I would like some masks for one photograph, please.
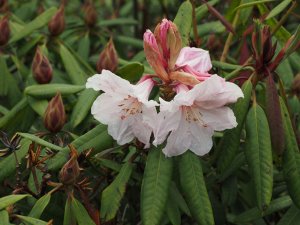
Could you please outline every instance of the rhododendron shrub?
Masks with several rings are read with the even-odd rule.
[[[14,224],[97,225],[103,224],[184,225],[244,224],[265,225],[277,224],[284,225],[300,224],[300,220],[299,93],[300,30],[297,3],[289,0],[277,1],[142,1],[119,0],[113,1],[0,1],[0,225]]]

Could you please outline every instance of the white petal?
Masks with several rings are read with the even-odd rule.
[[[124,119],[125,120],[118,119],[116,118],[114,122],[109,124],[108,125],[108,133],[116,140],[119,145],[123,145],[132,141],[134,138],[135,137],[132,131],[131,124],[132,126],[132,118]]]
[[[106,70],[102,70],[102,74],[97,74],[89,78],[88,79],[86,85],[87,88],[92,88],[97,91],[101,90],[107,93],[108,94],[115,96],[116,95],[121,95],[126,96],[132,93],[133,91],[133,85],[132,85],[126,80],[121,78],[110,71]]]
[[[95,119],[104,124],[108,124],[113,122],[115,119],[119,117],[120,109],[120,107],[118,107],[119,101],[118,99],[104,93],[97,97],[97,98],[94,102],[91,109],[91,112]]]
[[[233,83],[229,82],[224,82],[226,81],[222,78],[216,75],[212,75],[211,77],[204,81],[194,87],[191,91],[192,92],[197,94],[196,103],[196,104],[202,108],[210,109],[213,108],[217,108],[225,105],[231,103],[236,102],[238,98],[243,97],[243,94],[241,90],[238,86]]]
[[[154,85],[154,83],[152,79],[146,79],[146,80],[136,85],[134,85],[134,97],[138,98],[139,101],[145,103],[143,102],[147,102],[151,91]]]
[[[212,127],[214,130],[221,131],[226,129],[230,129],[236,127],[237,125],[236,119],[232,110],[228,107],[220,107],[222,108],[208,109],[201,109],[199,110],[202,115],[202,118],[208,126]]]
[[[150,146],[150,139],[152,131],[151,127],[144,123],[143,122],[143,121],[141,117],[140,118],[136,118],[135,122],[132,128],[132,130],[136,138],[141,142],[145,144],[145,148],[149,148]]]
[[[212,140],[213,130],[209,127],[198,126],[200,125],[195,123],[190,123],[190,131],[192,135],[191,142],[191,146],[190,144],[189,149],[199,156],[202,156],[208,153],[211,149],[213,145]]]
[[[176,67],[188,66],[194,70],[200,73],[205,73],[209,71],[212,67],[210,56],[208,51],[199,48],[189,47],[186,47],[182,48],[176,62]]]

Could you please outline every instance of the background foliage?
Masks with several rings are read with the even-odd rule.
[[[206,225],[215,224],[296,225],[300,223],[300,155],[299,150],[300,76],[300,53],[292,51],[299,45],[300,35],[299,25],[300,9],[296,2],[290,0],[278,1],[262,1],[244,0],[228,1],[210,0],[207,5],[204,1],[133,0],[67,1],[0,1],[0,19],[8,18],[10,31],[9,38],[0,48],[0,125],[2,141],[8,136],[9,148],[3,142],[0,161],[0,225],[17,224],[142,224],[146,225],[165,224],[196,224]],[[189,152],[176,158],[166,158],[159,149],[144,150],[138,142],[118,147],[108,134],[105,126],[96,122],[90,114],[91,105],[99,93],[85,87],[86,78],[96,73],[99,54],[112,37],[118,56],[116,74],[134,83],[145,73],[152,73],[144,55],[142,37],[144,31],[155,26],[164,17],[174,20],[180,31],[185,45],[201,47],[209,51],[213,62],[213,72],[241,85],[245,96],[233,106],[238,125],[235,129],[214,135],[214,146],[210,154],[200,158]],[[265,25],[269,25],[271,30],[270,41],[276,43],[276,56],[290,39],[295,48],[285,48],[285,57],[267,77],[258,68],[258,60],[253,53],[256,47],[251,44],[251,33],[259,33]],[[46,131],[44,117],[49,102],[57,93],[61,93],[66,114],[66,121],[61,131],[54,133]],[[38,45],[42,54],[47,56],[53,70],[53,78],[49,84],[38,84],[33,75],[33,61]],[[47,26],[61,5],[65,5],[64,16],[65,24],[60,35],[51,35]],[[1,26],[0,37],[4,37],[5,29]],[[266,48],[267,53],[272,51],[263,45],[257,49]],[[264,61],[263,66],[267,67],[271,63]]]

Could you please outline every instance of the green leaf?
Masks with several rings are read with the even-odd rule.
[[[202,168],[199,158],[192,152],[189,151],[180,156],[178,163],[180,182],[184,196],[186,200],[190,210],[193,218],[201,225],[214,225],[214,220],[213,213],[210,200],[209,199],[204,179],[203,175]]]
[[[26,216],[17,215],[15,216],[23,222],[27,224],[25,225],[46,225],[49,223],[38,219]]]
[[[229,168],[222,173],[219,179],[221,181],[223,181],[229,177],[237,171],[239,170],[242,165],[246,164],[246,161],[244,152],[237,154],[233,161],[232,162]]]
[[[16,170],[16,165],[15,158],[13,154],[10,155],[0,159],[0,182],[1,182],[6,178],[12,175]],[[19,161],[20,161],[27,155],[29,146],[31,143],[31,141],[24,139],[25,140],[21,140],[20,145],[21,145],[20,149],[16,151],[16,154]]]
[[[27,99],[28,102],[31,107],[37,114],[43,118],[47,107],[48,107],[48,101],[44,99],[40,100],[42,99],[36,99],[32,97],[28,96]]]
[[[31,196],[27,194],[23,194],[21,195],[10,195],[0,198],[0,210],[2,210],[9,206],[10,205],[11,205],[25,198],[26,197]]]
[[[15,42],[29,35],[34,31],[45,26],[50,20],[57,10],[55,7],[51,7],[45,11],[28,24],[24,25],[21,31],[12,36],[9,42],[10,44]]]
[[[170,190],[170,197],[174,200],[174,204],[176,204],[180,210],[184,212],[186,215],[191,216],[191,214],[186,202],[176,186],[177,185],[173,182],[172,182]]]
[[[139,39],[130,37],[128,36],[118,35],[114,37],[114,43],[117,42],[118,42],[126,46],[127,45],[128,45],[138,48],[142,49],[143,47],[143,41]]]
[[[85,118],[90,113],[93,102],[95,101],[99,94],[99,92],[92,89],[85,89],[81,92],[80,93],[78,99],[74,107],[71,115],[70,122],[73,128],[77,127]]]
[[[86,74],[82,69],[79,64],[79,63],[70,51],[62,44],[60,44],[59,49],[59,53],[61,57],[63,64],[68,75],[72,83],[76,85],[82,85],[86,83],[87,78]]]
[[[181,214],[179,209],[177,205],[176,204],[174,199],[172,199],[171,195],[169,195],[168,200],[166,206],[166,212],[168,217],[172,224],[173,225],[180,225],[181,223]]]
[[[111,147],[112,145],[112,139],[110,135],[108,135],[107,130],[106,132],[107,127],[101,124],[79,137],[72,142],[70,143],[77,149],[78,153],[80,153],[91,148],[95,149],[94,150],[91,154],[95,154],[104,150]],[[69,149],[66,147],[60,151],[52,158],[48,160],[48,169],[51,170],[55,170],[61,168],[61,167],[67,160],[69,156]]]
[[[246,211],[238,215],[229,214],[227,217],[228,222],[236,224],[242,224],[251,222],[262,217],[262,216],[266,216],[278,211],[279,211],[288,207],[292,204],[292,201],[290,197],[288,196],[285,196],[281,197],[272,201],[269,206],[267,210],[262,214],[262,212],[256,207]]]
[[[106,187],[102,193],[101,204],[101,216],[105,221],[109,221],[115,217],[120,205],[120,203],[125,193],[126,187],[127,184],[133,170],[133,166],[131,162],[126,162],[122,167],[119,173],[112,183],[107,187]]]
[[[61,151],[64,149],[61,147],[46,141],[32,134],[26,133],[18,133],[19,135],[36,143],[49,148],[57,151]]]
[[[39,219],[42,214],[45,208],[46,208],[50,201],[51,197],[51,195],[50,194],[46,194],[39,199],[37,201],[33,207],[28,215],[29,217],[33,217]]]
[[[173,158],[166,158],[162,152],[160,148],[154,148],[150,150],[148,155],[145,169],[143,179],[141,191],[141,213],[142,223],[145,225],[159,225],[164,215],[165,208],[167,201],[169,193],[169,189],[172,175],[173,165]]]
[[[175,25],[176,24],[181,35],[182,40],[182,44],[183,46],[187,46],[189,43],[189,34],[191,29],[192,23],[192,4],[189,2],[191,1],[184,1],[186,2],[182,3],[178,11],[174,20]]]
[[[76,224],[76,220],[75,216],[72,211],[72,205],[71,207],[72,202],[72,198],[70,197],[68,197],[65,205],[64,218],[63,225],[72,225]]]
[[[4,209],[5,210],[0,210],[0,220],[2,225],[13,225],[9,222],[9,218],[8,211]]]
[[[296,206],[292,205],[291,207],[284,215],[277,224],[278,225],[298,225],[300,220],[300,211]]]
[[[274,8],[271,10],[266,19],[266,20],[270,19],[274,17],[283,11],[290,3],[291,2],[293,1],[291,0],[284,0]]]
[[[81,91],[85,88],[83,85],[78,85],[60,84],[39,84],[41,85],[36,85],[28,86],[24,91],[25,94],[28,95],[35,97],[44,98],[51,97],[55,96],[57,92],[59,92],[63,95],[67,95],[74,94]]]
[[[119,26],[132,25],[137,25],[138,23],[137,21],[131,18],[116,18],[114,19],[104,20],[100,20],[98,24],[100,26],[116,26],[121,25]]]
[[[202,4],[202,5],[196,8],[195,11],[196,20],[199,21],[204,18],[205,15],[207,14],[208,10],[207,6],[204,4]],[[206,2],[211,5],[212,6],[213,6],[219,2],[221,0],[213,0]]]
[[[88,59],[90,52],[90,44],[91,46],[90,39],[88,31],[79,41],[78,46],[78,51],[77,51],[79,55],[80,55],[83,60],[88,61]]]
[[[236,117],[236,120],[238,124],[236,128],[229,130],[226,131],[221,141],[220,146],[217,147],[221,149],[220,150],[221,154],[218,160],[218,169],[221,174],[225,172],[228,168],[230,168],[232,162],[236,156],[240,145],[240,138],[245,119],[248,111],[249,105],[251,99],[252,85],[251,80],[249,79],[243,84],[242,89],[242,90],[244,94],[244,98],[239,99],[235,105],[233,110]]]
[[[248,113],[246,121],[246,146],[245,151],[246,157],[248,164],[254,183],[254,189],[255,187],[257,205],[259,209],[264,210],[267,208],[271,200],[272,195],[273,181],[273,169],[272,152],[270,136],[268,122],[265,114],[262,108],[258,104],[254,103],[252,107]]]
[[[280,97],[280,104],[284,127],[285,149],[283,156],[283,170],[287,185],[288,192],[293,200],[294,204],[300,209],[300,191],[299,187],[300,183],[300,155],[296,137],[293,128],[287,108],[283,100]]]
[[[78,225],[95,225],[94,221],[91,218],[85,208],[79,201],[74,198],[73,198],[71,202],[71,209],[73,214],[76,218]]]
[[[254,1],[247,3],[242,4],[235,8],[234,11],[238,10],[239,9],[250,7],[265,3],[272,2],[276,1],[274,0],[261,0],[259,1]]]
[[[10,74],[6,64],[6,59],[1,54],[0,59],[0,66],[1,70],[0,83],[0,96],[6,96],[8,94],[9,82],[8,78]]]
[[[122,67],[116,71],[116,74],[125,79],[131,82],[135,82],[139,80],[143,74],[144,72],[144,68],[143,64],[142,64],[138,62],[132,62]]]

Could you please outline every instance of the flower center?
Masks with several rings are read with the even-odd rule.
[[[186,121],[189,123],[194,122],[201,126],[205,127],[209,126],[203,121],[202,116],[203,116],[200,111],[195,108],[196,107],[190,106],[182,106],[182,107]]]
[[[138,113],[142,113],[142,103],[138,101],[138,99],[129,95],[125,98],[124,98],[122,102],[118,105],[121,109],[121,114],[120,118],[123,120]]]

